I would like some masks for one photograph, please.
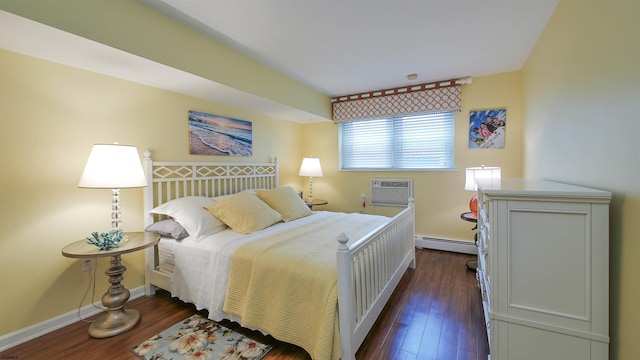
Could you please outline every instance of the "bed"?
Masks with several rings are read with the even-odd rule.
[[[414,207],[412,199],[404,210],[392,218],[370,215],[303,210],[292,205],[296,212],[281,205],[293,190],[279,186],[278,161],[265,163],[155,162],[147,151],[143,161],[149,186],[144,190],[145,227],[177,221],[181,224],[192,220],[182,220],[188,215],[195,219],[203,213],[168,213],[162,210],[176,203],[202,201],[211,218],[225,219],[222,230],[217,228],[213,233],[194,228],[199,222],[184,224],[190,235],[180,240],[174,239],[175,228],[165,232],[158,245],[146,250],[146,295],[153,295],[157,287],[170,291],[172,295],[206,309],[213,320],[228,319],[304,348],[316,359],[352,359],[399,282],[407,268],[415,268]],[[233,205],[263,209],[252,202],[264,200],[280,216],[275,223],[246,230],[229,220],[226,211]],[[242,216],[243,221],[253,216]]]

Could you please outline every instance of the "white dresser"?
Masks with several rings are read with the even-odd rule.
[[[525,360],[529,359],[566,360],[608,359],[609,337],[609,207],[611,193],[604,191],[540,180],[514,179],[478,180],[478,262],[477,275],[481,291],[490,349],[490,360]]]

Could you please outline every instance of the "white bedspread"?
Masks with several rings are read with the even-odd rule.
[[[228,319],[240,322],[238,318],[223,312],[223,307],[232,254],[241,246],[288,230],[295,227],[304,225],[325,217],[330,216],[330,212],[319,211],[309,216],[293,221],[276,224],[266,229],[245,235],[228,230],[212,235],[199,242],[194,241],[188,238],[183,239],[180,245],[174,247],[174,256],[175,268],[171,281],[171,293],[184,301],[193,303],[198,310],[206,308],[209,312],[209,318],[216,320]],[[336,229],[336,238],[342,230]],[[383,218],[387,218],[375,215],[363,215]],[[350,239],[355,242],[358,239]],[[336,250],[338,245],[336,240]]]

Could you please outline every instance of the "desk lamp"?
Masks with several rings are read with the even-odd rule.
[[[466,173],[465,190],[470,191],[476,192],[469,202],[469,207],[471,212],[477,214],[477,204],[478,200],[477,193],[477,188],[476,179],[501,179],[501,167],[487,167],[483,165],[479,167],[474,167],[466,168]]]
[[[312,177],[322,177],[323,175],[321,166],[319,158],[303,158],[303,160],[299,172],[299,176],[309,176],[309,193],[308,202],[313,202],[312,193]]]
[[[78,187],[83,188],[108,188],[112,189],[112,230],[116,233],[120,232],[121,219],[120,202],[120,189],[125,188],[146,187],[147,183],[136,146],[124,145],[115,143],[113,144],[95,144],[92,149],[79,182]]]

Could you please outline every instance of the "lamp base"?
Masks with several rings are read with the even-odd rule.
[[[470,199],[469,206],[470,211],[474,213],[477,213],[478,207],[478,198],[477,194]]]
[[[112,191],[112,212],[111,216],[112,220],[112,229],[116,232],[120,232],[121,218],[120,194],[120,189],[114,188]]]

